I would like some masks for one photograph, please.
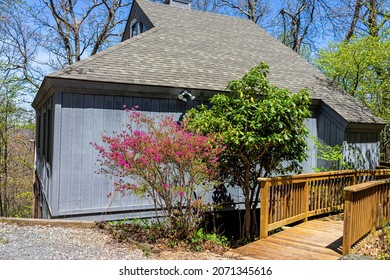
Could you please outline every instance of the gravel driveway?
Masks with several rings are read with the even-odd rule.
[[[16,224],[0,223],[0,260],[104,260],[147,259],[141,250],[134,247],[128,244],[121,244],[113,241],[112,237],[103,231],[96,228],[76,228],[60,226],[40,225],[35,225],[21,226]]]

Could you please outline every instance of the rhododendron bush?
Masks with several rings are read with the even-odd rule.
[[[188,132],[171,117],[159,118],[153,118],[135,109],[126,109],[130,120],[121,132],[115,132],[111,135],[102,135],[103,144],[92,143],[99,152],[100,172],[111,175],[118,179],[115,182],[115,192],[119,192],[123,195],[129,194],[149,198],[154,206],[156,213],[156,219],[158,223],[167,227],[174,234],[181,238],[190,237],[198,228],[204,214],[211,205],[203,200],[205,193],[211,189],[217,182],[218,172],[218,157],[223,149],[213,135],[205,136]]]

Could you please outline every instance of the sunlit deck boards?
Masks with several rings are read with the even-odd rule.
[[[342,249],[343,221],[329,221],[314,220],[300,224],[270,236],[266,239],[262,239],[230,251],[224,255],[239,259],[252,259],[275,260],[335,260],[341,257]]]

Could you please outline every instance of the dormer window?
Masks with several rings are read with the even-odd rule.
[[[133,22],[131,24],[131,37],[134,37],[140,34],[140,28],[139,24],[137,20],[133,20]]]
[[[148,30],[147,26],[142,23],[142,22],[135,19],[131,22],[131,37],[134,37]]]
[[[141,22],[140,23],[140,28],[142,34],[144,32],[147,31],[147,26],[145,25]]]

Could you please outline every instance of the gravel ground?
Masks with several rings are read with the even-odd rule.
[[[41,226],[19,226],[14,224],[0,223],[0,260],[101,260],[148,259],[141,250],[129,244],[123,244],[115,242],[109,234],[97,229],[64,227]]]

